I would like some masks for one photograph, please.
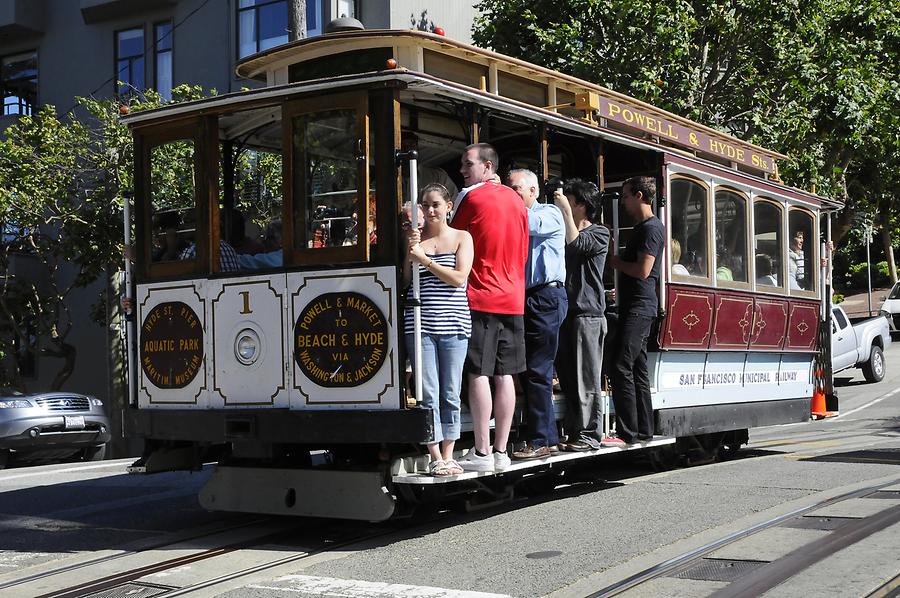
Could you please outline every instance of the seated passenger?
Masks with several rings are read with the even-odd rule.
[[[730,261],[723,247],[723,248],[717,251],[717,260],[716,279],[724,281],[733,281],[734,279],[732,268],[730,266]]]
[[[684,265],[680,263],[681,255],[681,243],[676,239],[672,239],[671,243],[672,263],[673,263],[672,270],[672,275],[685,276],[690,276],[690,273]]]
[[[261,269],[282,267],[283,263],[282,240],[282,224],[280,220],[273,220],[266,225],[265,234],[265,251],[254,255],[239,255],[240,267],[244,269]]]
[[[237,271],[240,267],[238,259],[238,255],[232,247],[227,242],[220,240],[219,245],[220,253],[219,251],[220,266],[219,271],[224,272]],[[193,260],[196,256],[196,245],[192,241],[189,246],[183,250],[179,258],[181,260]]]
[[[180,254],[183,250],[180,247],[177,230],[173,227],[169,227],[160,235],[154,240],[154,245],[152,253],[152,261],[156,262],[161,261],[170,261],[179,259]]]
[[[263,244],[258,241],[247,236],[245,218],[240,210],[234,209],[231,213],[230,242],[232,246],[238,254],[246,254],[253,255],[265,251]]]
[[[757,254],[755,260],[756,266],[757,284],[769,286],[779,286],[778,280],[773,272],[773,261],[771,257],[765,254]]]
[[[796,290],[805,289],[805,268],[803,247],[805,234],[803,230],[798,228],[794,232],[791,238],[788,253],[789,279],[789,287]]]

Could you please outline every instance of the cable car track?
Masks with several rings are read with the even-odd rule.
[[[684,571],[721,548],[758,533],[781,525],[823,508],[856,498],[866,497],[886,487],[900,483],[900,477],[893,480],[861,488],[802,507],[730,534],[719,539],[647,568],[622,580],[604,587],[588,595],[588,598],[606,598],[619,595],[654,580]],[[713,594],[718,598],[758,595],[806,568],[836,543],[842,547],[851,544],[900,521],[900,506],[895,506],[870,517],[862,519],[860,525],[850,526],[847,531],[835,530],[830,535],[824,549],[814,550],[803,547],[805,558],[800,558],[797,550],[764,565],[755,572],[747,575],[750,581],[738,580]],[[889,592],[900,585],[900,578],[895,578],[883,586]]]
[[[129,584],[143,585],[167,590],[154,595],[162,597],[178,596],[266,570],[307,559],[319,554],[394,533],[395,528],[380,529],[373,532],[355,535],[335,541],[323,539],[310,549],[200,581],[181,587],[169,587],[150,582],[146,583],[139,581],[150,575],[172,570],[206,560],[285,539],[297,533],[297,525],[273,533],[216,547],[199,550],[195,553],[165,560],[115,573],[90,581],[40,594],[36,598],[78,598],[101,595],[106,592],[112,592]],[[68,567],[17,581],[15,585],[51,577],[78,567]],[[92,561],[79,566],[94,566],[117,559],[111,558]],[[120,558],[128,555],[116,555]]]

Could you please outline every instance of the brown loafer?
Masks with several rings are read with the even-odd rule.
[[[562,444],[560,448],[565,451],[572,452],[580,452],[589,451],[594,448],[587,443],[581,440],[574,440],[572,441],[568,441]]]
[[[551,456],[551,450],[548,446],[535,447],[528,445],[521,450],[517,451],[512,454],[512,458],[516,460],[527,460],[545,458]]]

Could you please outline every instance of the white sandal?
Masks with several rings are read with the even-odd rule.
[[[460,464],[454,459],[449,459],[451,460],[444,461],[444,469],[442,470],[447,473],[442,473],[437,475],[444,475],[451,476],[460,475],[464,473],[464,471]]]
[[[434,476],[447,475],[441,472],[445,470],[447,466],[446,462],[442,460],[436,460],[430,462],[428,466],[428,474]]]

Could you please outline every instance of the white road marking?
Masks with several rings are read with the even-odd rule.
[[[287,586],[253,584],[246,587],[257,589],[309,594],[315,596],[341,598],[512,598],[507,595],[440,588],[436,587],[385,583],[302,575],[288,575],[274,579],[274,582],[288,582]]]
[[[19,568],[25,565],[28,561],[49,555],[51,553],[35,552],[26,553],[2,550],[0,553],[0,568]]]
[[[132,458],[106,462],[101,464],[91,465],[85,465],[60,469],[42,469],[41,471],[28,473],[5,475],[0,476],[0,481],[6,481],[31,477],[46,476],[49,474],[72,473],[96,469],[113,468],[121,468],[121,472],[125,473],[124,467],[126,463],[130,464],[135,459]]]
[[[849,411],[842,413],[835,417],[829,419],[834,420],[839,419],[857,412],[876,404],[895,395],[900,391],[900,387],[890,392],[861,406]]]

